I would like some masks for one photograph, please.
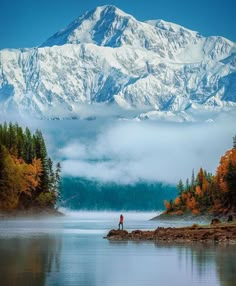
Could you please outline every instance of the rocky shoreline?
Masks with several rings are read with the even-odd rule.
[[[158,227],[157,229],[148,231],[144,230],[136,230],[129,232],[125,230],[110,230],[105,238],[109,240],[116,241],[128,241],[126,240],[134,241],[143,241],[166,242],[186,243],[197,242],[212,242],[217,243],[236,244],[236,221],[232,222],[226,223],[221,223],[214,225],[205,225],[201,226],[196,224],[188,227],[168,227],[166,228],[162,227]]]

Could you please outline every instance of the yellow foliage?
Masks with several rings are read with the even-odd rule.
[[[9,153],[6,148],[2,147],[2,159],[1,157],[2,163],[2,171],[1,169],[2,176],[1,183],[0,204],[0,208],[7,209],[12,209],[17,208],[21,195],[24,194],[31,196],[31,192],[35,190],[38,185],[40,181],[40,177],[42,170],[41,159],[34,159],[32,164],[25,163],[23,159],[19,159]]]
[[[38,205],[45,206],[50,206],[54,204],[55,202],[55,193],[51,192],[44,192],[46,193],[41,193],[37,199],[38,203],[40,204]]]
[[[41,161],[40,159],[34,159],[32,163],[33,164],[29,164],[25,163],[23,159],[20,159],[14,158],[15,164],[14,168],[15,170],[15,186],[17,190],[18,194],[23,193],[27,194],[27,195],[31,196],[31,191],[35,190],[35,189],[38,185],[40,181],[40,176],[42,172],[42,168]]]

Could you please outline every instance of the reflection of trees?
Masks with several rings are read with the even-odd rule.
[[[60,260],[61,243],[60,239],[48,236],[42,236],[44,237],[16,238],[1,239],[0,244],[0,277],[1,285],[17,285],[21,286],[30,285],[44,285],[46,280],[47,273],[54,271],[59,271],[60,265]]]
[[[159,243],[155,246],[176,249],[178,253],[179,257],[179,262],[181,266],[184,260],[186,264],[192,273],[192,276],[194,271],[197,271],[197,275],[202,278],[207,277],[211,269],[215,269],[215,270],[218,275],[221,286],[234,286],[236,279],[236,245],[219,245],[199,243],[189,244],[173,244]]]
[[[222,286],[234,286],[236,282],[236,246],[234,245],[227,245],[219,247],[219,251],[217,252],[216,259],[217,270],[219,277]]]

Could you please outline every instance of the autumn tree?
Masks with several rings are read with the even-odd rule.
[[[41,131],[36,130],[35,134],[31,134],[30,130],[27,127],[24,131],[18,124],[6,123],[0,125],[0,209],[10,209],[22,207],[26,208],[37,205],[54,207],[56,203],[56,198],[61,196],[60,169],[60,163],[55,172],[54,170],[52,161],[48,156],[45,142]]]
[[[167,213],[175,213],[180,210],[185,211],[190,211],[194,214],[209,212],[218,213],[236,212],[236,136],[233,137],[233,148],[227,151],[224,156],[222,156],[215,175],[213,175],[202,168],[201,167],[195,179],[194,170],[192,172],[191,185],[187,179],[185,188],[181,179],[176,187],[179,189],[179,196],[175,199],[173,204],[166,202]]]

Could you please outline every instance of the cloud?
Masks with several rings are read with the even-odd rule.
[[[29,126],[33,131],[37,128],[42,129],[50,156],[56,161],[61,161],[64,175],[98,180],[102,182],[112,182],[126,184],[141,181],[153,182],[158,181],[175,184],[181,179],[190,178],[193,167],[197,171],[201,166],[214,174],[221,156],[232,147],[232,137],[236,134],[235,123],[236,116],[235,111],[222,113],[214,117],[214,122],[210,123],[203,122],[199,123],[167,123],[149,120],[138,122],[130,120],[119,120],[114,116],[106,115],[108,110],[103,110],[105,115],[91,121],[83,120],[36,120],[24,118],[20,120],[12,115],[7,116],[8,121],[16,121],[23,126]],[[209,118],[207,112],[204,118]],[[0,117],[0,122],[6,119]]]
[[[99,129],[99,133],[86,139],[78,137],[73,139],[58,150],[57,156],[63,159],[63,173],[66,175],[83,177],[90,179],[96,179],[103,182],[130,183],[134,183],[138,181],[159,181],[176,184],[179,179],[185,179],[190,176],[193,168],[197,171],[201,166],[205,168],[210,172],[214,172],[222,155],[228,149],[232,147],[232,137],[236,133],[231,119],[227,121],[224,117],[224,120],[214,123],[207,123],[195,124],[191,123],[182,124],[150,122],[137,122],[123,121],[119,122],[115,121]]]

